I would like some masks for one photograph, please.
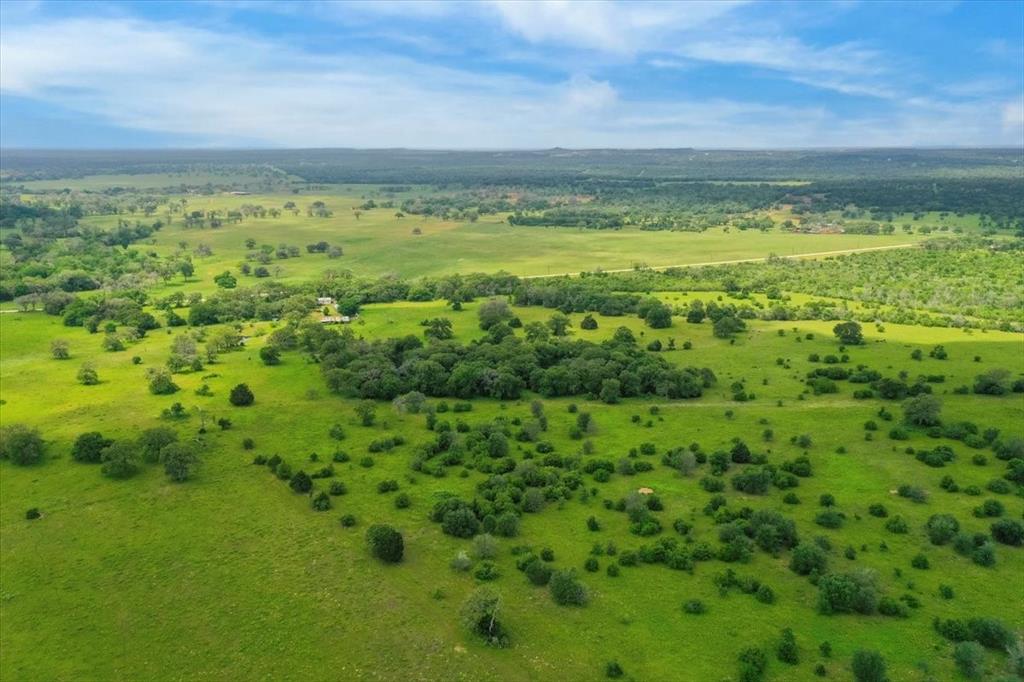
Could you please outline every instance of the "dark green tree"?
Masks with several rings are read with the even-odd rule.
[[[942,404],[938,398],[929,394],[922,394],[907,399],[903,405],[905,422],[917,426],[934,426],[939,424]]]
[[[864,650],[859,650],[854,652],[851,663],[852,671],[856,682],[887,682],[886,664],[880,653],[876,651]]]
[[[231,390],[229,398],[230,403],[235,406],[249,406],[253,404],[254,400],[254,395],[245,382],[237,385]]]
[[[172,482],[184,482],[191,476],[199,462],[199,458],[193,446],[185,443],[175,442],[167,445],[162,448],[160,455],[166,474]]]
[[[384,524],[374,524],[368,530],[366,536],[372,555],[387,563],[396,563],[401,561],[404,553],[404,542],[402,534],[391,526]]]
[[[113,478],[123,479],[133,476],[140,470],[141,458],[138,447],[135,443],[125,440],[114,442],[104,450],[102,456],[103,461],[101,470],[104,475]]]
[[[312,490],[313,482],[310,476],[303,471],[300,470],[293,475],[289,481],[289,485],[295,493],[307,494]]]
[[[38,463],[42,460],[45,447],[44,442],[38,429],[33,429],[21,424],[14,424],[0,428],[0,459],[8,459],[16,464],[24,466]]]
[[[101,459],[102,451],[113,443],[113,440],[104,438],[101,433],[93,431],[81,434],[76,439],[72,448],[72,457],[75,461],[89,463],[100,463]]]
[[[837,323],[833,328],[833,332],[837,339],[844,345],[859,345],[863,343],[863,336],[861,324],[852,321]]]

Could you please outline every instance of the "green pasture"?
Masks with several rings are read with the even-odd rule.
[[[186,210],[219,211],[223,214],[245,203],[280,208],[288,201],[295,201],[299,214],[284,211],[280,217],[250,218],[218,228],[185,228],[180,212],[171,216],[172,222],[155,234],[152,243],[132,246],[167,256],[176,253],[184,241],[189,254],[201,243],[213,249],[210,257],[193,257],[198,282],[171,281],[167,286],[206,291],[216,288],[211,278],[227,269],[234,272],[245,259],[247,238],[277,248],[281,243],[300,247],[299,258],[276,259],[267,265],[272,275],[288,283],[302,282],[331,270],[349,270],[359,275],[395,274],[405,278],[458,273],[507,271],[517,275],[532,276],[596,270],[629,269],[639,264],[654,267],[817,253],[916,243],[919,235],[816,235],[715,228],[702,233],[641,231],[637,229],[603,230],[509,226],[502,216],[484,216],[475,222],[456,222],[411,215],[398,219],[396,209],[371,209],[357,215],[353,209],[363,202],[360,198],[329,195],[187,196]],[[308,254],[305,245],[322,241],[343,247],[344,255],[334,260],[322,253]],[[309,218],[305,209],[317,200],[324,201],[334,214],[327,218]],[[83,222],[107,228],[116,224],[118,216],[91,216]],[[240,285],[253,284],[255,277],[241,278]],[[130,221],[142,216],[119,216]],[[166,218],[162,209],[155,217]]]
[[[257,353],[271,324],[244,324],[247,346],[198,372],[174,376],[182,391],[172,396],[149,395],[143,373],[166,360],[173,334],[158,329],[123,352],[106,353],[95,336],[41,313],[0,314],[0,423],[38,426],[50,445],[45,463],[26,469],[0,462],[0,680],[350,679],[477,680],[602,680],[606,662],[615,658],[634,680],[735,680],[737,651],[758,645],[770,652],[769,680],[811,680],[818,661],[828,668],[828,679],[850,680],[849,659],[856,648],[878,649],[889,663],[891,679],[956,679],[950,646],[931,627],[933,617],[995,616],[1019,630],[1024,624],[1019,598],[1024,550],[999,545],[995,568],[981,568],[947,547],[931,547],[921,527],[933,513],[953,513],[968,531],[986,531],[989,522],[970,513],[984,498],[999,497],[1011,518],[1021,519],[1024,501],[1009,495],[948,493],[938,487],[943,476],[983,487],[1005,469],[992,455],[984,467],[970,463],[975,451],[950,440],[958,459],[943,469],[930,469],[903,450],[937,443],[921,434],[899,444],[886,438],[887,423],[867,442],[863,425],[883,404],[899,416],[899,404],[853,400],[846,381],[837,395],[799,397],[811,353],[837,353],[830,322],[755,322],[732,343],[677,318],[670,329],[651,330],[634,317],[600,317],[598,330],[579,330],[580,315],[572,315],[574,337],[599,341],[625,325],[642,341],[690,341],[694,348],[663,353],[674,364],[712,367],[719,384],[694,401],[628,400],[614,407],[581,399],[544,400],[551,426],[545,436],[563,456],[578,453],[582,444],[569,438],[571,401],[595,417],[594,456],[616,460],[645,441],[657,444],[654,471],[599,483],[585,477],[598,494],[585,503],[574,499],[524,517],[520,538],[500,540],[498,581],[512,648],[490,649],[458,626],[458,608],[477,581],[447,566],[471,542],[447,537],[426,518],[434,493],[447,490],[469,498],[485,475],[427,477],[407,467],[414,446],[430,439],[422,415],[401,415],[382,402],[374,427],[358,426],[351,402],[326,393],[319,369],[299,352],[286,352],[282,366],[263,367]],[[808,433],[814,474],[795,489],[803,504],[785,506],[777,489],[760,498],[726,490],[729,506],[778,509],[795,518],[801,538],[828,537],[834,546],[829,565],[838,570],[874,569],[887,595],[914,594],[922,604],[908,619],[818,615],[815,586],[788,570],[788,551],[776,559],[760,551],[749,565],[701,561],[692,575],[655,564],[627,568],[615,579],[604,573],[611,557],[600,556],[597,574],[582,571],[593,544],[614,542],[620,551],[653,541],[629,534],[627,517],[601,504],[648,485],[664,499],[664,536],[678,517],[694,523],[694,538],[717,544],[716,527],[701,511],[710,497],[697,483],[707,466],[686,478],[659,464],[662,451],[696,441],[710,453],[738,435],[776,464],[802,454],[789,437]],[[374,274],[402,264],[405,274],[498,269],[487,259],[500,257],[506,269],[584,269],[601,257],[610,267],[623,234],[512,228],[488,221],[463,226],[367,211],[358,222],[340,205],[333,220],[264,219],[202,232],[166,227],[154,248],[171,249],[178,239],[211,244],[215,256],[198,263],[202,282],[238,260],[245,237],[303,245],[321,238],[344,245],[347,255],[334,264],[319,254],[285,262],[286,278],[304,278],[336,265]],[[946,374],[937,388],[947,418],[1000,428],[1007,436],[1024,434],[1024,405],[1019,394],[1000,398],[951,394],[987,368],[1021,369],[1021,335],[889,325],[882,332],[865,325],[866,345],[848,349],[851,365],[863,363],[886,374]],[[71,442],[84,430],[122,439],[162,423],[159,412],[179,400],[193,415],[174,424],[185,438],[196,434],[203,412],[210,423],[201,468],[193,481],[173,485],[155,465],[127,482],[104,479],[97,468],[70,460]],[[474,302],[457,314],[440,302],[367,305],[351,328],[368,339],[421,333],[420,320],[447,315],[461,342],[480,337]],[[773,249],[826,238],[713,232],[701,235],[629,233],[632,249],[658,255],[658,239],[681,247],[664,259],[723,260],[722,248],[741,254]],[[253,454],[279,454],[296,469],[318,470],[338,447],[353,455],[350,463],[334,465],[350,491],[323,514],[252,460]],[[515,569],[515,545],[554,548],[556,567],[577,567],[593,598],[585,608],[560,607]],[[392,567],[371,560],[364,546],[364,530],[374,522],[390,522],[405,533],[406,560]],[[770,584],[778,600],[769,606],[737,591],[719,597],[711,578],[727,568]],[[470,413],[443,415],[474,423],[530,415],[530,396],[518,401],[475,400]],[[819,495],[829,492],[849,519],[840,531],[815,526]],[[366,469],[356,464],[371,440],[398,433],[408,441]],[[911,534],[891,535],[866,509],[878,501],[910,521]],[[783,626],[795,631],[802,662],[788,667],[771,654]],[[396,478],[413,506],[399,511],[375,484]],[[227,402],[229,388],[244,380],[257,396],[254,406],[236,409]],[[591,244],[594,251],[550,256],[547,239]],[[923,486],[930,498],[917,505],[892,493],[903,482]],[[74,380],[83,361],[95,362],[102,384],[87,388]],[[68,339],[72,359],[50,360],[49,341]],[[757,398],[735,403],[728,386],[741,379]],[[515,308],[523,322],[548,319],[551,309]],[[680,610],[684,600],[703,599],[709,612],[695,617]],[[831,243],[884,243],[884,237],[833,237]],[[1001,672],[1005,657],[989,652],[985,663],[991,673]],[[911,569],[911,557],[926,553],[931,570]],[[948,361],[926,357],[935,344],[946,346]],[[941,583],[952,585],[956,598],[944,601],[936,594]],[[335,422],[348,432],[340,444],[327,435]],[[339,526],[344,512],[358,517],[354,529]],[[831,660],[817,654],[823,640],[834,646]],[[204,381],[214,390],[211,398],[193,394]],[[222,432],[211,422],[229,416],[232,428]],[[27,508],[40,507],[42,519],[25,521]],[[603,529],[589,532],[585,519],[594,515]],[[255,451],[242,450],[244,437],[255,439]],[[774,442],[761,441],[764,428],[774,429]],[[909,358],[916,347],[926,352],[920,363]],[[408,234],[422,224],[423,238]]]

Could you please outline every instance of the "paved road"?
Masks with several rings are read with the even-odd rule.
[[[917,246],[917,242],[901,244],[829,251],[797,254],[779,257],[790,259],[810,258],[884,250],[905,248]],[[673,265],[652,266],[645,268],[651,270],[664,270],[672,268],[689,268],[709,266],[735,264],[753,262],[761,262],[767,260],[772,256],[751,258],[703,262]],[[546,278],[568,276],[575,276],[581,274],[580,272],[521,276],[521,279]],[[605,273],[613,273],[632,272],[636,268],[620,268],[622,269],[601,270]]]

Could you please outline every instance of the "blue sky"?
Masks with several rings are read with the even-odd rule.
[[[0,145],[7,147],[398,147],[443,148],[651,147],[1024,146],[1024,2],[705,2],[251,2],[6,2],[0,3]]]

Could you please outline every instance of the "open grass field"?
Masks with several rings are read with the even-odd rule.
[[[864,425],[882,405],[899,414],[898,403],[852,400],[851,385],[841,382],[840,393],[800,399],[809,353],[836,353],[830,322],[756,322],[733,343],[712,336],[709,324],[691,325],[677,318],[670,329],[652,330],[637,319],[597,317],[596,331],[578,328],[581,315],[572,315],[573,334],[582,340],[608,339],[617,326],[629,326],[642,343],[673,338],[694,347],[663,356],[680,365],[711,366],[720,381],[699,400],[631,399],[613,406],[583,399],[544,401],[551,425],[545,435],[560,455],[575,455],[582,445],[567,436],[576,416],[567,411],[570,402],[593,414],[595,454],[614,461],[645,442],[655,443],[654,470],[630,476],[614,474],[606,484],[584,477],[596,493],[585,502],[576,497],[524,516],[519,538],[500,540],[494,585],[505,601],[502,619],[512,639],[511,649],[488,648],[458,625],[459,606],[477,582],[447,566],[467,542],[444,535],[426,516],[439,490],[470,496],[486,476],[474,470],[440,479],[415,473],[407,466],[414,446],[431,439],[422,415],[399,414],[384,402],[373,427],[360,427],[353,402],[328,394],[317,366],[288,351],[281,366],[266,367],[258,359],[269,323],[245,324],[246,349],[224,355],[202,372],[175,375],[181,391],[173,396],[153,396],[145,389],[144,370],[163,363],[173,338],[162,328],[120,353],[100,350],[100,337],[40,313],[5,314],[0,321],[2,424],[25,423],[42,429],[49,444],[47,461],[27,469],[0,462],[0,678],[5,680],[465,679],[465,680],[594,680],[616,659],[632,680],[736,680],[736,653],[749,645],[772,651],[784,626],[796,633],[801,663],[791,666],[773,659],[768,680],[815,680],[814,665],[824,663],[830,679],[850,680],[849,659],[855,649],[878,649],[886,657],[891,679],[956,679],[950,645],[932,629],[932,618],[994,616],[1016,630],[1024,627],[1019,577],[1024,574],[1024,550],[998,545],[995,567],[984,568],[944,546],[931,546],[922,528],[935,512],[955,514],[966,530],[986,532],[990,520],[973,518],[971,510],[987,498],[999,498],[1009,518],[1021,519],[1024,503],[1019,496],[990,494],[984,488],[1005,466],[987,452],[917,434],[908,441],[888,441],[883,421],[873,441],[865,441]],[[795,489],[802,504],[783,505],[781,491],[749,496],[727,489],[728,506],[779,510],[796,520],[801,539],[824,535],[831,542],[830,565],[835,571],[867,568],[877,573],[883,593],[917,597],[909,617],[823,615],[816,613],[817,588],[788,569],[789,554],[755,553],[751,563],[700,562],[692,574],[657,564],[625,567],[617,578],[604,571],[616,557],[597,556],[600,570],[582,571],[595,543],[614,543],[622,553],[653,540],[630,535],[626,515],[605,509],[602,499],[617,499],[645,485],[662,497],[666,509],[657,514],[671,537],[673,518],[693,523],[692,537],[717,545],[717,528],[701,511],[711,497],[698,484],[706,465],[687,478],[657,462],[666,449],[697,442],[708,452],[727,447],[734,436],[779,463],[803,452],[789,437],[808,433],[814,474]],[[865,327],[866,345],[849,349],[850,360],[889,373],[946,374],[935,387],[948,418],[1024,436],[1024,404],[1019,393],[1001,397],[952,394],[952,389],[993,367],[1021,371],[1022,336],[886,325],[884,332]],[[171,424],[183,435],[196,433],[200,408],[209,418],[230,417],[231,429],[212,428],[195,480],[177,486],[157,466],[126,482],[102,478],[97,468],[69,457],[72,440],[82,431],[99,430],[112,439],[129,437],[162,421],[158,415],[175,400],[193,410],[191,417]],[[352,328],[358,335],[381,338],[421,333],[420,319],[447,315],[461,341],[481,336],[474,303],[454,314],[440,302],[367,305]],[[334,467],[350,491],[318,514],[264,468],[250,464],[254,454],[279,454],[295,468],[318,469],[338,447],[353,458]],[[578,568],[591,602],[584,609],[555,606],[546,589],[531,586],[516,568],[512,547],[554,549],[554,566]],[[373,214],[335,219],[335,227],[297,227],[289,243],[359,234],[381,247],[387,239],[404,242],[411,219],[399,228]],[[370,559],[363,540],[366,527],[387,521],[404,531],[405,561],[392,567]],[[712,578],[729,568],[772,586],[775,604],[765,604],[735,590],[721,597]],[[474,400],[472,412],[455,415],[474,425],[499,416],[528,418],[529,401]],[[206,233],[218,259],[249,234],[260,240],[263,221]],[[958,458],[942,469],[928,468],[903,448],[950,444]],[[424,223],[427,236],[447,233],[516,237],[508,227]],[[815,525],[819,495],[834,494],[846,526],[832,531]],[[357,466],[370,441],[394,433],[407,440],[390,453],[374,455],[374,467]],[[866,507],[878,502],[910,523],[910,533],[896,536]],[[227,389],[244,380],[257,396],[251,408],[231,407]],[[377,494],[376,482],[397,479],[412,506],[395,508],[394,493]],[[73,376],[83,361],[93,361],[103,383],[80,386]],[[901,483],[925,487],[929,501],[919,505],[892,493]],[[979,485],[982,496],[946,492],[938,486],[945,474],[963,487]],[[71,360],[49,359],[49,339],[70,341]],[[738,404],[728,385],[742,378],[757,397]],[[541,308],[515,308],[524,323],[550,316]],[[687,615],[680,607],[689,598],[705,602],[705,615]],[[988,651],[984,667],[995,677],[1006,656]],[[348,437],[339,443],[327,436],[330,425],[341,423]],[[365,268],[381,268],[389,253],[366,256]],[[930,570],[911,568],[911,558],[923,552]],[[934,344],[944,344],[949,359],[927,356]],[[341,528],[337,517],[355,514],[355,528]],[[339,240],[359,258],[358,238]],[[953,587],[954,599],[939,598],[940,583]],[[192,393],[204,381],[213,389],[212,397]],[[716,235],[649,235],[653,237],[705,239]],[[27,522],[24,512],[38,506],[44,516]],[[512,443],[518,461],[533,448]],[[580,234],[580,239],[616,238],[619,234]],[[173,230],[160,234],[161,247],[174,242]],[[585,520],[596,516],[602,529],[590,532]],[[831,659],[818,653],[828,640],[834,650]],[[254,451],[243,451],[242,438],[254,438]],[[924,361],[910,361],[910,351],[923,349]],[[739,242],[760,235],[718,235]],[[971,455],[983,452],[987,464],[972,464]],[[771,428],[775,437],[763,442],[761,432]]]
[[[604,230],[510,226],[502,216],[484,216],[475,222],[456,222],[418,216],[395,217],[396,209],[365,210],[357,218],[351,208],[363,202],[354,195],[267,195],[188,197],[186,210],[226,212],[247,203],[278,208],[293,200],[301,211],[297,216],[286,210],[280,217],[250,218],[215,229],[185,228],[180,214],[154,236],[154,244],[133,246],[168,256],[178,250],[179,242],[186,241],[190,250],[203,243],[212,248],[212,256],[192,258],[199,283],[186,283],[189,290],[213,290],[212,276],[237,267],[246,257],[245,239],[276,247],[282,243],[300,247],[301,257],[273,261],[267,266],[282,282],[303,282],[332,269],[347,269],[358,275],[395,274],[406,278],[444,274],[505,271],[524,276],[631,268],[638,264],[655,267],[814,253],[911,244],[922,239],[916,235],[797,234],[714,228],[702,233],[642,231],[638,229]],[[333,260],[323,253],[307,254],[305,246],[322,240],[342,247],[345,255]],[[304,210],[315,201],[323,201],[335,214],[327,218],[310,218]],[[86,222],[105,228],[116,224],[116,216],[89,217]]]

